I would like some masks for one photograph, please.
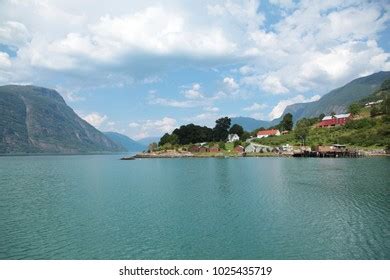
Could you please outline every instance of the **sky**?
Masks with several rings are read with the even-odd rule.
[[[137,1],[121,0],[101,1],[83,0],[0,0],[0,84],[30,84],[56,89],[77,114],[102,131],[116,131],[137,139],[161,135],[183,124],[192,123],[213,127],[216,119],[223,116],[245,116],[265,120],[271,120],[280,116],[289,104],[314,101],[329,91],[359,77],[390,69],[390,1],[312,0],[296,1],[290,0],[200,1]]]

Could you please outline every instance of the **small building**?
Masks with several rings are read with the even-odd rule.
[[[262,145],[254,143],[250,143],[246,148],[245,146],[245,153],[257,153],[272,152],[273,148],[269,146]]]
[[[195,153],[200,151],[200,146],[196,145],[192,146],[191,145],[188,149],[189,152]]]
[[[370,102],[366,103],[365,106],[366,107],[371,107],[375,105],[379,104],[383,102],[383,100],[376,100],[378,101]]]
[[[218,146],[214,146],[209,148],[209,152],[214,153],[220,152],[220,148]]]
[[[230,142],[239,141],[240,139],[238,135],[236,134],[229,134],[228,136],[228,140],[226,141]]]
[[[289,133],[289,131],[287,130],[285,130],[280,133],[283,135],[285,135]]]
[[[291,145],[287,144],[281,146],[281,151],[286,152],[291,152],[293,151],[293,147]]]
[[[270,130],[266,130],[258,131],[257,134],[257,138],[265,138],[271,136],[280,136],[281,134],[279,130],[277,129],[272,129]]]
[[[199,152],[202,153],[210,152],[209,151],[210,149],[206,146],[200,146],[199,148]]]
[[[349,113],[347,114],[341,114],[330,116],[325,116],[317,126],[320,127],[327,127],[342,126],[346,124],[351,118],[351,114]]]
[[[234,150],[236,153],[240,153],[241,154],[245,152],[245,148],[243,146],[239,145],[235,147],[234,146]]]

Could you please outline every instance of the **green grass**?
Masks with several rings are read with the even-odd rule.
[[[346,126],[325,128],[311,127],[305,145],[310,146],[340,144],[345,144],[353,147],[357,147],[369,149],[375,149],[390,146],[390,116],[381,116],[373,118],[369,117],[369,109],[364,109],[356,118],[356,119],[349,122]],[[293,146],[298,146],[302,143],[295,136],[293,131],[288,134],[279,136],[274,136],[261,139],[256,139],[255,142],[265,145],[276,146],[280,146],[285,144],[289,144]]]

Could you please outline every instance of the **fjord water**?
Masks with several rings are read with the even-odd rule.
[[[130,161],[119,161],[117,155],[93,156],[54,156],[0,157],[0,259],[390,259],[390,158],[339,159],[250,158],[228,159],[149,159]]]

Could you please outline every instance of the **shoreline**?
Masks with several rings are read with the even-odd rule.
[[[179,153],[139,153],[134,156],[126,158],[121,158],[125,160],[128,159],[164,159],[187,158],[217,158],[221,159],[232,158],[252,158],[269,157],[290,158],[294,158],[293,153],[264,153],[242,154],[225,154],[221,153],[205,154],[197,154],[187,153],[183,154]],[[389,157],[390,154],[365,154],[357,158],[364,158],[385,157]],[[314,158],[353,158],[351,157],[311,157]],[[304,158],[310,158],[308,157],[301,157]]]

